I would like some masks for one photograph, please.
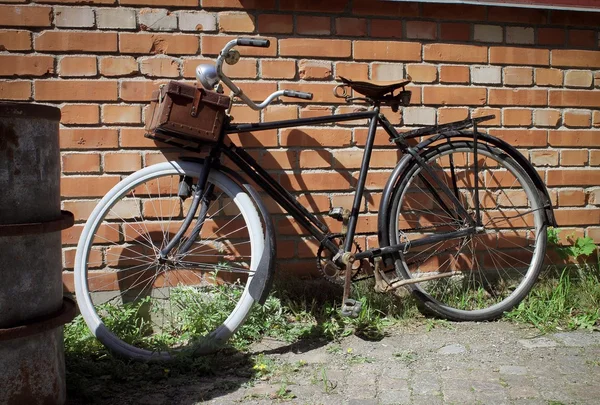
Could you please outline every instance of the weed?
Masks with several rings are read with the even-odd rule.
[[[442,327],[440,328],[445,328],[451,330],[454,328],[450,322],[444,319],[429,318],[424,321],[426,322],[425,323],[426,331],[429,332],[435,328]]]
[[[340,345],[338,344],[335,344],[331,345],[326,348],[326,352],[332,354],[340,354],[342,351],[342,349]]]
[[[411,351],[403,351],[399,352],[396,352],[392,355],[403,363],[407,364],[407,365],[412,363],[416,361],[417,360],[417,356],[415,352]]]

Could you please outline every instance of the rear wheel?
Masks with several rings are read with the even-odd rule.
[[[535,282],[542,267],[547,243],[544,208],[535,185],[520,165],[500,148],[483,143],[478,143],[477,160],[479,183],[478,202],[483,229],[472,235],[438,242],[415,248],[408,247],[404,252],[398,254],[395,265],[398,276],[405,279],[439,275],[443,278],[411,284],[409,288],[428,310],[442,317],[452,320],[480,321],[496,318],[519,303],[528,293]],[[436,234],[466,229],[467,223],[456,211],[450,199],[435,182],[432,176],[414,161],[399,181],[392,198],[389,235],[391,244],[414,241]],[[455,141],[432,147],[421,156],[435,175],[451,190],[471,216],[475,219],[475,164],[474,143],[470,141]]]
[[[187,349],[199,354],[211,352],[218,348],[242,325],[254,302],[247,289],[264,249],[262,223],[251,199],[238,184],[219,171],[212,170],[207,181],[214,186],[205,218],[195,218],[187,232],[165,260],[158,254],[179,229],[191,202],[191,198],[184,200],[178,196],[180,182],[196,183],[201,164],[189,162],[167,162],[144,168],[121,181],[97,205],[85,226],[78,245],[75,266],[76,294],[81,313],[93,334],[111,350],[128,357],[146,360],[167,360],[179,351]],[[202,225],[200,233],[184,252],[185,238],[199,221]]]

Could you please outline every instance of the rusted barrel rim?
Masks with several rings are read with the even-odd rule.
[[[61,112],[59,108],[52,106],[40,104],[28,103],[6,102],[0,102],[0,117],[17,118],[30,118],[47,119],[57,121],[59,121],[61,116]]]
[[[61,231],[74,225],[74,215],[68,211],[61,210],[61,215],[59,218],[47,221],[31,223],[11,224],[4,224],[0,225],[0,237],[5,236],[19,236],[33,234],[47,233]]]
[[[76,305],[74,301],[67,297],[63,297],[63,303],[61,308],[57,311],[42,317],[34,318],[25,322],[26,323],[9,328],[0,329],[0,341],[6,341],[29,336],[59,327],[70,321],[75,317],[76,311]]]

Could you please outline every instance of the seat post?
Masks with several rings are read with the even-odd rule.
[[[372,152],[377,126],[380,109],[380,104],[376,100],[373,110],[374,114],[370,120],[369,125],[369,129],[365,147],[357,185],[348,224],[348,228],[344,244],[344,249],[347,253],[351,251],[356,227],[361,204]]]

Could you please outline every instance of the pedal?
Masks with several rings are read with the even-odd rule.
[[[353,299],[346,299],[343,304],[341,310],[341,315],[344,317],[357,318],[359,315],[362,308],[362,303]]]

